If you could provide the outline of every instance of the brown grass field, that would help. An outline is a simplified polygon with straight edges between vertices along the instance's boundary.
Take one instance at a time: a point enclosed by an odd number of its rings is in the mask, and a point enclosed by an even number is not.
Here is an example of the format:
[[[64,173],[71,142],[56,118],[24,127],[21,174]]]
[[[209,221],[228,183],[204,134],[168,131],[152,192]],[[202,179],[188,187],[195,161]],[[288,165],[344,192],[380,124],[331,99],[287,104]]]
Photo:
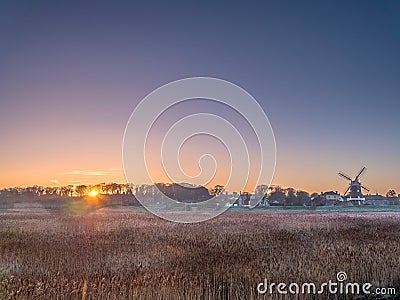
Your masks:
[[[345,299],[344,295],[281,295],[275,294],[258,295],[257,284],[267,278],[268,282],[302,283],[307,282],[321,283],[336,279],[337,272],[345,271],[350,282],[370,282],[375,286],[400,288],[400,213],[337,213],[257,211],[230,211],[212,220],[197,224],[181,224],[164,221],[143,210],[103,209],[83,215],[68,215],[36,211],[0,211],[0,299],[7,299],[265,299]]]

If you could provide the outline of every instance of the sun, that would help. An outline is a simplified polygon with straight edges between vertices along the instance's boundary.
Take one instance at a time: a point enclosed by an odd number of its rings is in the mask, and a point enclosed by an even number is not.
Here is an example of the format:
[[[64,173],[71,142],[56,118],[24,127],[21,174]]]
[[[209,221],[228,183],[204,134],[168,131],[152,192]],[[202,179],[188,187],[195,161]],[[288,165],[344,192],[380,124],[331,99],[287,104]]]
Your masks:
[[[98,191],[94,190],[92,190],[89,192],[89,196],[91,197],[95,197],[99,194]]]

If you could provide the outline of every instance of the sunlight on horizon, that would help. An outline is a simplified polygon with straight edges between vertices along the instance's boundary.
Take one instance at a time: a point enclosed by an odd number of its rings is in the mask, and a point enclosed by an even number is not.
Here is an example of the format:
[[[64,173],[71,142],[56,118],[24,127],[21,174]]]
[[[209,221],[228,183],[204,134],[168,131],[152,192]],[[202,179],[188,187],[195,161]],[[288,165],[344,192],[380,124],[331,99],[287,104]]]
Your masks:
[[[97,190],[92,190],[89,192],[89,196],[93,198],[97,196],[99,193]]]

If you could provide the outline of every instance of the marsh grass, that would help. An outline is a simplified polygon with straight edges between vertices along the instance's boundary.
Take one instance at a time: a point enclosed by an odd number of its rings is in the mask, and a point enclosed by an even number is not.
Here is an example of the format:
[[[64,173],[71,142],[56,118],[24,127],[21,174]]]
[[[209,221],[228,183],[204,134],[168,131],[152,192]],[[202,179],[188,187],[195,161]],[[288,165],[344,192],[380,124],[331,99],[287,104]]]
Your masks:
[[[319,283],[335,280],[337,271],[346,271],[350,282],[370,282],[377,286],[390,287],[400,287],[400,215],[394,213],[334,214],[253,211],[245,212],[228,212],[215,219],[197,224],[180,224],[164,221],[144,211],[103,210],[84,215],[70,216],[56,214],[7,212],[0,214],[0,298],[9,299],[170,299],[264,299],[256,291],[257,284],[267,278],[269,282],[312,282]],[[312,299],[307,295],[291,296],[285,299]],[[335,296],[325,294],[315,299],[336,299]],[[276,294],[265,298],[274,299],[280,298]]]

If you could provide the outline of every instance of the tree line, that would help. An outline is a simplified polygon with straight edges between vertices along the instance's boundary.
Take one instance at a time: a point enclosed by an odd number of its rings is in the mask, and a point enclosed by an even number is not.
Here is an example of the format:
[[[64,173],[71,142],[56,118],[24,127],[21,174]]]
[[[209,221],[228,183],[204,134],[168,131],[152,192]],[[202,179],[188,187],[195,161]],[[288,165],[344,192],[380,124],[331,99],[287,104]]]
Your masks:
[[[114,195],[121,194],[127,194],[132,193],[133,187],[131,184],[107,183],[100,183],[93,185],[70,185],[50,187],[38,185],[23,187],[18,186],[16,187],[7,188],[0,190],[0,194],[3,196],[19,196],[19,195],[39,197],[48,195],[49,196],[76,197],[82,197],[88,195],[90,191],[95,190],[102,194]]]
[[[164,183],[133,185],[129,183],[103,183],[93,185],[70,185],[50,187],[37,185],[26,187],[13,187],[0,190],[0,198],[22,196],[26,198],[44,197],[42,198],[67,197],[84,197],[94,190],[103,195],[132,195],[136,198],[145,198],[157,201],[166,196],[180,202],[201,202],[217,195],[223,199],[233,195],[227,193],[222,185],[217,185],[208,189],[202,186],[195,186],[188,184]],[[317,193],[310,194],[305,191],[292,188],[285,188],[278,186],[258,185],[253,193],[258,199],[262,199],[262,203],[267,203],[271,205],[296,206],[309,205],[312,198],[318,197]],[[387,197],[397,197],[396,192],[391,189],[386,194]]]

